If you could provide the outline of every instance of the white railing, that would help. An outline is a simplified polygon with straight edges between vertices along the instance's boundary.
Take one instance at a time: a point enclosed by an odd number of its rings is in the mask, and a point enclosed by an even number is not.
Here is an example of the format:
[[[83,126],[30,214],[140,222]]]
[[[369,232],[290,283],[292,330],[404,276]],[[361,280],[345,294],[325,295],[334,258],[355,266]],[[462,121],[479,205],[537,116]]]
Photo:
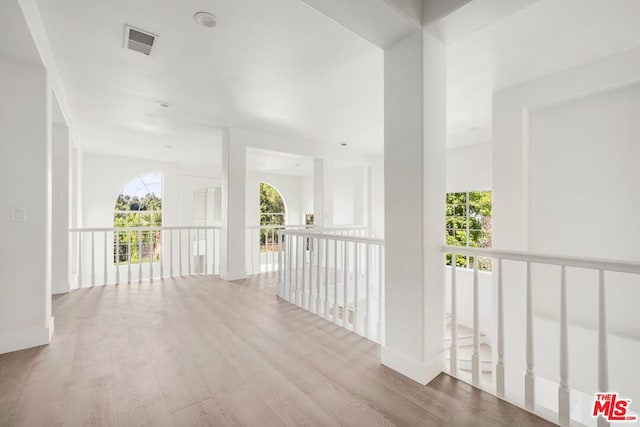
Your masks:
[[[72,244],[77,247],[77,258],[74,262],[77,270],[77,288],[100,285],[139,282],[161,278],[202,274],[219,274],[220,246],[220,227],[196,226],[177,226],[173,227],[98,228],[78,228],[70,229]]]
[[[384,240],[372,238],[348,236],[326,232],[285,230],[283,234],[284,238],[284,253],[280,260],[278,287],[278,296],[284,299],[376,342],[383,343],[384,337]]]
[[[283,238],[282,234],[286,230],[302,230],[311,228],[314,226],[302,225],[262,225],[260,226],[250,226],[246,227],[246,249],[247,255],[246,266],[248,274],[258,274],[268,272],[273,272],[278,270],[279,260],[284,249],[282,244]]]
[[[362,225],[338,225],[336,226],[328,226],[320,228],[314,231],[325,233],[345,236],[358,237],[378,237],[373,235],[370,227]]]
[[[598,302],[597,347],[593,349],[597,354],[597,386],[599,392],[609,392],[609,371],[608,360],[606,294],[606,272],[640,274],[640,263],[585,258],[553,256],[525,252],[450,246],[443,246],[443,253],[450,254],[453,261],[456,255],[473,256],[473,309],[473,344],[471,370],[471,384],[481,388],[480,354],[479,347],[480,336],[479,313],[480,308],[479,299],[478,258],[490,258],[494,260],[493,275],[497,275],[496,315],[497,323],[497,359],[495,363],[495,393],[500,397],[509,400],[505,387],[505,323],[518,321],[515,319],[505,319],[505,307],[504,292],[506,282],[503,269],[505,261],[515,267],[524,268],[524,303],[525,324],[522,332],[525,336],[524,362],[525,368],[523,385],[524,395],[524,402],[513,402],[524,406],[527,410],[537,411],[535,395],[536,374],[534,360],[534,327],[532,266],[537,264],[556,266],[560,269],[559,292],[560,303],[559,316],[560,330],[558,348],[559,353],[557,411],[557,422],[563,426],[569,426],[571,422],[571,390],[569,380],[569,346],[567,304],[567,269],[585,269],[598,272]],[[466,380],[459,373],[457,325],[458,307],[458,289],[457,268],[454,261],[451,266],[451,337],[449,373],[461,379]],[[598,420],[598,426],[609,425],[601,416]],[[514,276],[514,283],[519,280]]]
[[[286,230],[308,230],[313,229],[315,232],[322,233],[356,237],[371,237],[370,228],[366,226],[354,225],[342,225],[326,227],[316,227],[312,225],[263,225],[259,226],[250,226],[246,227],[246,247],[247,255],[246,266],[248,274],[256,274],[268,272],[273,272],[278,270],[278,259],[284,249],[280,242],[282,242],[282,233]]]

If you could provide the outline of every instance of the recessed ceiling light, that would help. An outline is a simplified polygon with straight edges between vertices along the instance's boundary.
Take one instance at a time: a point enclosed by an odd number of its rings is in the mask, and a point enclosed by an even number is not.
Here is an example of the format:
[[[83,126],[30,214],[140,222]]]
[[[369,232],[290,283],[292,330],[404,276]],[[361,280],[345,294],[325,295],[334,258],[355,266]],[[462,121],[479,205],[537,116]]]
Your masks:
[[[194,18],[195,22],[207,28],[214,28],[217,24],[217,18],[213,14],[203,11],[195,13]]]
[[[167,108],[171,105],[168,102],[164,101],[160,101],[156,102],[156,105],[161,108]]]
[[[348,146],[347,145],[347,143],[343,141],[339,143],[341,144],[340,145],[344,147]]]

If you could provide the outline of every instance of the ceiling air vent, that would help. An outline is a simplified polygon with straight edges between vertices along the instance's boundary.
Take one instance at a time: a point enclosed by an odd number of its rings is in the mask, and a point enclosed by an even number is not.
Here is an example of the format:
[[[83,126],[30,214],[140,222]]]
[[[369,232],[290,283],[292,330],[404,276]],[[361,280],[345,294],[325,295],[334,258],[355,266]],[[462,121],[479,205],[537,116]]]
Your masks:
[[[125,32],[124,47],[126,48],[149,56],[151,53],[157,38],[157,36],[129,26],[125,26]]]

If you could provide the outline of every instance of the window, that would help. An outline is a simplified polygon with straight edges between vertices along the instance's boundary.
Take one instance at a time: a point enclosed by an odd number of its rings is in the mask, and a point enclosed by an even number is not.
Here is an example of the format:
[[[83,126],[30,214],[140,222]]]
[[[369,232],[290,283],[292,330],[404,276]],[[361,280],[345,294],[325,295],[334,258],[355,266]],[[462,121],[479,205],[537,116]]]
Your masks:
[[[461,246],[487,248],[491,248],[492,212],[492,196],[491,191],[474,191],[466,192],[446,193],[446,244],[454,246]],[[473,257],[456,255],[456,265],[471,268],[474,261]],[[479,269],[491,271],[491,259],[478,258]],[[451,255],[447,255],[447,265],[451,265]]]
[[[159,261],[161,252],[161,231],[156,228],[162,226],[162,174],[157,172],[138,177],[127,184],[117,198],[114,213],[114,228],[126,228],[122,231],[114,233],[114,263],[118,264],[125,263],[145,263]],[[132,228],[140,228],[137,230],[129,230]]]
[[[278,236],[273,227],[281,226],[285,224],[286,218],[286,209],[284,201],[280,193],[273,187],[266,183],[260,183],[259,187],[260,193],[260,243],[261,251],[268,251],[277,250]]]

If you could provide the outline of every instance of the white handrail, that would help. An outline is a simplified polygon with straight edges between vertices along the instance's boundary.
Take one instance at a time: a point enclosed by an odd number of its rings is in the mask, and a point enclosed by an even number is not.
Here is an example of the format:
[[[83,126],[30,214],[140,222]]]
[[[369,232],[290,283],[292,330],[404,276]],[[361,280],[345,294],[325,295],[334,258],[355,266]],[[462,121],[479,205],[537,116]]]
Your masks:
[[[640,274],[640,262],[583,257],[551,255],[522,251],[512,250],[505,250],[444,245],[442,249],[442,253],[455,253],[459,255],[466,255],[526,262],[571,267],[627,273]]]
[[[286,230],[283,234],[287,235],[300,236],[311,238],[319,238],[332,240],[353,242],[360,243],[366,243],[384,246],[385,240],[380,238],[364,237],[352,236],[338,235],[327,233],[323,233],[318,231],[314,229],[314,231],[296,230]]]
[[[150,231],[163,230],[185,230],[189,229],[193,230],[197,229],[204,230],[219,230],[222,228],[219,226],[142,226],[138,227],[97,227],[75,228],[70,228],[69,231],[72,232],[109,232],[116,231],[120,232],[131,231],[145,231],[152,230]]]

